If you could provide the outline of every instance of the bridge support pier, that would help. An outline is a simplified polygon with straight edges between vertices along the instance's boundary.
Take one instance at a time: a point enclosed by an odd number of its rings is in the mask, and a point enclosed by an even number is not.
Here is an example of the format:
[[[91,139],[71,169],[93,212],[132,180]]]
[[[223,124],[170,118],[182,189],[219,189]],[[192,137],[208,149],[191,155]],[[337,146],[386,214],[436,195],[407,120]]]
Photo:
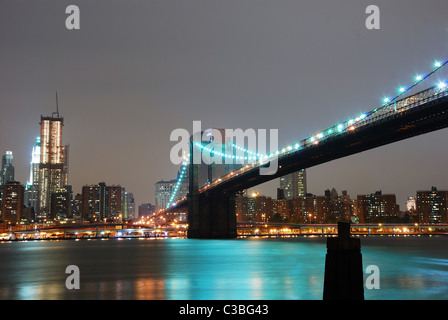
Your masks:
[[[237,238],[235,203],[235,195],[225,195],[211,192],[205,194],[189,196],[189,201],[188,220],[189,224],[188,233],[188,238],[205,239],[222,239]]]
[[[323,298],[325,300],[364,300],[364,291],[362,261],[360,239],[356,238],[350,237],[350,223],[346,223],[338,222],[338,237],[331,237],[327,238],[327,252],[325,264],[325,272]]]

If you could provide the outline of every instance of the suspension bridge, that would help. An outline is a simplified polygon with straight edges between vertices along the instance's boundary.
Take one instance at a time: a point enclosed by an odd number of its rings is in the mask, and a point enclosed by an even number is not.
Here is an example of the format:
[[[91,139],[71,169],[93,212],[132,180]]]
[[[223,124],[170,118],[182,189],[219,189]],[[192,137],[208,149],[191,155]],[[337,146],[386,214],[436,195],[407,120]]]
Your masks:
[[[235,197],[238,192],[294,172],[402,140],[448,127],[448,83],[443,79],[442,70],[448,64],[448,60],[444,62],[436,61],[428,73],[415,76],[410,85],[399,88],[392,98],[384,98],[379,107],[351,118],[275,151],[265,154],[260,154],[255,151],[233,144],[234,151],[243,151],[245,155],[242,160],[246,161],[245,165],[203,185],[199,185],[198,176],[199,165],[193,162],[193,148],[197,148],[201,151],[228,158],[241,160],[236,153],[222,153],[207,142],[191,140],[189,159],[182,164],[176,185],[167,206],[161,213],[188,210],[188,237],[193,238],[232,238],[237,236],[235,208]],[[277,171],[271,175],[260,175],[260,168],[267,167],[274,159],[278,164]],[[182,183],[186,182],[188,176],[189,190],[186,196],[179,198],[177,194]]]

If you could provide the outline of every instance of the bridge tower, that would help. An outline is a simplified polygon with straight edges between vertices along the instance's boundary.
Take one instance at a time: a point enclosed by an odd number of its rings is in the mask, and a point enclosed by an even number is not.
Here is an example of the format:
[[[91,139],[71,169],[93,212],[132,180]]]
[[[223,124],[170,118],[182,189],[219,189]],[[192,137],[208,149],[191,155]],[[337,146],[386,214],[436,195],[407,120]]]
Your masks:
[[[201,157],[201,153],[194,146],[194,142],[201,141],[202,131],[199,136],[192,135],[190,139],[190,148],[189,177],[189,191],[187,196],[188,202],[188,238],[205,239],[223,239],[236,238],[237,234],[236,223],[235,199],[236,195],[232,194],[226,194],[210,191],[199,194],[199,166],[201,165],[194,162],[195,157]]]

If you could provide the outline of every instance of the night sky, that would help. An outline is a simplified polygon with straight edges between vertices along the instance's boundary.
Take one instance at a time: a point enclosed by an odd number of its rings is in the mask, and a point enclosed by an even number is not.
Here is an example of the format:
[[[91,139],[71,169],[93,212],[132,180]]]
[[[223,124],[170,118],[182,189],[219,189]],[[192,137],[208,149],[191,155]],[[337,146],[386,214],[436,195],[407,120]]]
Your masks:
[[[40,115],[48,116],[56,110],[55,92],[58,91],[60,115],[64,117],[63,143],[70,145],[70,183],[78,193],[83,185],[104,182],[123,186],[135,195],[136,205],[146,202],[154,203],[154,183],[162,179],[175,179],[178,168],[170,162],[170,150],[176,142],[170,142],[170,133],[178,127],[191,131],[193,120],[201,120],[203,128],[279,129],[279,146],[293,143],[330,126],[379,106],[384,96],[393,96],[399,86],[409,84],[417,73],[428,73],[435,59],[448,59],[448,2],[444,0],[395,0],[391,1],[329,0],[144,0],[48,1],[0,0],[0,151],[13,150],[17,180],[25,184],[28,179],[32,145],[40,132]],[[447,129],[372,150],[308,169],[308,191],[322,196],[325,189],[347,190],[352,197],[381,190],[385,193],[395,193],[402,211],[407,197],[433,186],[448,190],[447,151]],[[376,4],[381,10],[380,30],[368,30],[365,26],[367,5]],[[80,8],[80,30],[67,30],[65,8],[73,3]],[[278,180],[254,189],[275,197]]]

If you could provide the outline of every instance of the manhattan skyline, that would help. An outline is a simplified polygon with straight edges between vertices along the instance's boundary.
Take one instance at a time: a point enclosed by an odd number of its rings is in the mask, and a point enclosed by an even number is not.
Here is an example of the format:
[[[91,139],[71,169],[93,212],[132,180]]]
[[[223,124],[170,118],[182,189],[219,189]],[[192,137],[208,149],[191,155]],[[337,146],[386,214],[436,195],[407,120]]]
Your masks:
[[[0,62],[4,71],[0,76],[2,115],[0,119],[0,151],[13,150],[16,179],[24,185],[28,179],[32,148],[39,133],[39,116],[47,116],[56,110],[55,91],[59,93],[59,111],[64,120],[63,144],[70,144],[70,183],[78,194],[83,186],[104,181],[108,184],[120,184],[135,195],[136,203],[154,202],[154,183],[160,180],[175,179],[179,167],[170,163],[170,133],[178,127],[191,131],[193,120],[201,120],[205,127],[279,129],[279,147],[286,145],[381,104],[383,96],[393,95],[398,87],[411,82],[415,74],[429,72],[434,60],[448,59],[448,27],[444,14],[448,5],[440,1],[398,1],[393,4],[380,2],[382,29],[373,31],[364,28],[366,3],[345,0],[344,4],[318,1],[268,3],[251,1],[215,3],[169,1],[148,3],[135,2],[129,7],[122,1],[97,2],[77,1],[81,14],[81,29],[69,31],[64,27],[66,2],[16,3],[7,1],[0,4]],[[384,193],[395,193],[402,209],[407,196],[413,196],[417,190],[429,190],[434,184],[439,190],[448,189],[448,181],[445,166],[447,157],[445,129],[307,169],[307,191],[319,195],[327,189],[347,190],[350,195],[369,194],[381,189]],[[276,181],[253,189],[272,196],[280,184]]]

